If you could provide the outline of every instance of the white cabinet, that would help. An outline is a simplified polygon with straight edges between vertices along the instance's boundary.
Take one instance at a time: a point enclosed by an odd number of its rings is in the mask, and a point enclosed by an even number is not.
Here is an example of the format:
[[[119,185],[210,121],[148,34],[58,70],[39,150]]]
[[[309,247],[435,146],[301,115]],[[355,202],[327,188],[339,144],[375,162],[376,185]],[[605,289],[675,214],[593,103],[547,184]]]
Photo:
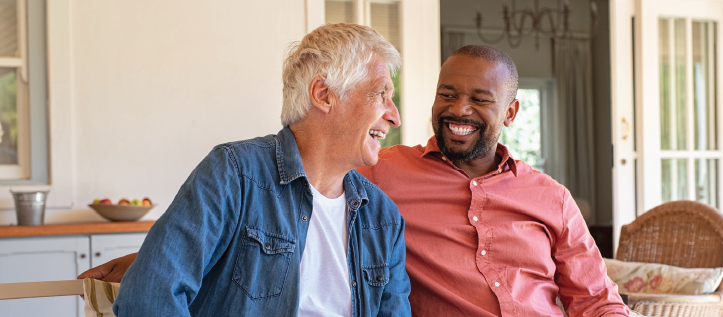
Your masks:
[[[32,282],[37,281],[70,280],[74,279],[80,274],[91,267],[99,265],[117,257],[138,251],[147,233],[124,233],[122,234],[107,234],[68,236],[33,237],[23,238],[8,238],[0,239],[0,283]],[[84,317],[83,302],[78,296],[65,296],[63,297],[54,297],[10,300],[0,300],[0,317],[52,316],[67,317]]]
[[[90,267],[95,267],[116,258],[132,253],[138,252],[146,236],[146,233],[125,233],[123,234],[106,234],[90,235],[90,242],[91,252],[90,263]]]

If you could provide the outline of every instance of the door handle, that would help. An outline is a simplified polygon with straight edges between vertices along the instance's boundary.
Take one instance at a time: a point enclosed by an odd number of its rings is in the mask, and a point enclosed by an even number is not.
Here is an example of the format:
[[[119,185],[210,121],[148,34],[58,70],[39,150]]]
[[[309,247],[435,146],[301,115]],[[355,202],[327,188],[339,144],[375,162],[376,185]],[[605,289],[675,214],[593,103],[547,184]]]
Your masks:
[[[630,125],[625,118],[626,117],[622,117],[622,124],[626,125],[625,126],[625,132],[623,136],[622,137],[622,141],[626,141],[630,134]]]

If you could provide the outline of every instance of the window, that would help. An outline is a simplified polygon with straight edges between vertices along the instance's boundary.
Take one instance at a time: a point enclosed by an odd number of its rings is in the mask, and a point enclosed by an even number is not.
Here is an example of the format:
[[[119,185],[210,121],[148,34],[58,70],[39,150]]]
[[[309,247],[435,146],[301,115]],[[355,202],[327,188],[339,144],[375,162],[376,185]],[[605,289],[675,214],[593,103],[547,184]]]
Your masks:
[[[0,184],[7,185],[36,184],[48,184],[48,176],[46,67],[45,63],[45,2],[34,0],[0,0]]]
[[[716,22],[681,18],[665,18],[658,19],[660,88],[659,108],[661,164],[661,194],[663,202],[684,199],[696,200],[718,208],[718,167],[721,154],[718,145],[717,111],[715,90],[716,80]]]
[[[550,164],[552,151],[550,147],[554,138],[550,127],[555,126],[550,122],[553,102],[554,82],[550,79],[520,79],[519,88],[517,94],[517,98],[520,102],[519,110],[514,122],[510,127],[504,127],[500,137],[500,142],[508,147],[513,158],[523,161],[534,168],[551,175],[552,164]]]
[[[389,0],[325,0],[325,23],[355,23],[370,26],[378,32],[401,52],[400,6],[399,1]],[[398,128],[391,128],[385,139],[380,142],[383,148],[401,143],[401,130]],[[394,84],[395,90],[393,101],[398,108],[401,115],[402,108],[400,108],[401,96],[400,84],[401,70],[396,76],[392,78]]]

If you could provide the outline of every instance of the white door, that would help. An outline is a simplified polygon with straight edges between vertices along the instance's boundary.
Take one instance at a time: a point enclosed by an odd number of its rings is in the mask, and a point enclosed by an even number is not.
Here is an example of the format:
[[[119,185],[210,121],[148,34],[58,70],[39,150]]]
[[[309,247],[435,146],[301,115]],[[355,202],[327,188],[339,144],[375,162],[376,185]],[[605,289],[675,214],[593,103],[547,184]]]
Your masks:
[[[718,184],[722,178],[720,165],[723,155],[720,144],[721,137],[719,104],[721,87],[720,52],[721,34],[718,29],[723,16],[723,0],[611,0],[612,95],[613,100],[614,190],[614,234],[616,247],[620,227],[644,212],[666,201],[685,199],[701,201],[718,208],[722,190]]]

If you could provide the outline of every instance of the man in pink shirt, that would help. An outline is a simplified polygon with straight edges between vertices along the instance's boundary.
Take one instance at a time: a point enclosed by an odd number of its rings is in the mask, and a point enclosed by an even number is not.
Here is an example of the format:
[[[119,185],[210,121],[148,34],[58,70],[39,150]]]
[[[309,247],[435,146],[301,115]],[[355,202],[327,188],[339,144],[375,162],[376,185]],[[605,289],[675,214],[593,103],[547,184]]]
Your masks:
[[[442,66],[432,112],[434,135],[425,146],[395,146],[381,150],[377,165],[357,169],[385,192],[398,206],[406,221],[407,269],[412,285],[410,300],[413,316],[563,316],[554,299],[559,296],[569,316],[628,316],[629,312],[617,292],[617,286],[607,277],[604,262],[569,191],[550,177],[511,157],[506,147],[497,143],[502,127],[511,125],[519,109],[519,101],[515,99],[517,88],[517,69],[508,54],[487,46],[466,46],[456,52]],[[86,272],[82,276],[118,280],[134,258],[128,255]]]
[[[503,126],[512,125],[519,108],[519,101],[515,99],[518,84],[516,66],[507,54],[487,46],[466,46],[454,53],[442,66],[432,112],[432,121],[435,134],[425,146],[398,146],[382,149],[377,165],[357,169],[385,192],[398,206],[406,222],[407,261],[406,266],[412,285],[410,302],[414,316],[563,316],[554,299],[559,296],[569,316],[628,316],[629,312],[617,292],[617,286],[607,277],[604,262],[569,191],[550,177],[511,157],[506,147],[497,142]]]

